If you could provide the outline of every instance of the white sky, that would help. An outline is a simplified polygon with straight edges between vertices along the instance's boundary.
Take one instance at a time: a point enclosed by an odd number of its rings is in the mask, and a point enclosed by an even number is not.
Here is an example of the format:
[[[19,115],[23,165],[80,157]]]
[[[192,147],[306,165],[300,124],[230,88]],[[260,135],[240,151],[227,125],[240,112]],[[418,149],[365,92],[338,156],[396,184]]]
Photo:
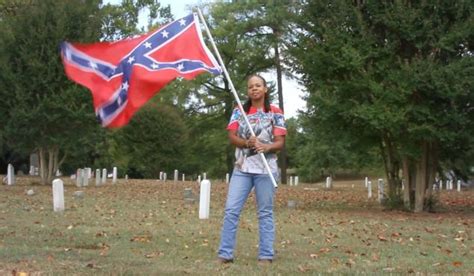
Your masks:
[[[297,116],[297,110],[305,110],[305,101],[301,97],[303,94],[302,88],[295,80],[285,79],[283,81],[283,90],[284,106],[285,116],[288,118]],[[175,18],[176,19],[186,16],[191,10],[189,8],[195,4],[208,2],[210,1],[196,0],[161,0],[160,2],[162,6],[170,5],[171,11]],[[262,75],[268,80],[267,81],[276,81],[276,72],[271,73],[266,73]],[[103,3],[120,3],[122,0],[104,0]],[[278,103],[278,99],[275,99],[274,105]],[[143,24],[147,24],[144,21]]]

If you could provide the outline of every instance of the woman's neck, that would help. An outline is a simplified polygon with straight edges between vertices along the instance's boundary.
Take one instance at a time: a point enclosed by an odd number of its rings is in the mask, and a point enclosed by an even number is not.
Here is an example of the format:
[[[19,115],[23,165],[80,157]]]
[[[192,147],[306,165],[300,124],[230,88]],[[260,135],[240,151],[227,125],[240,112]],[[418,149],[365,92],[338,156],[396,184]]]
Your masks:
[[[251,105],[252,106],[257,109],[261,109],[264,108],[264,99],[260,100],[256,100],[258,101],[252,100]]]

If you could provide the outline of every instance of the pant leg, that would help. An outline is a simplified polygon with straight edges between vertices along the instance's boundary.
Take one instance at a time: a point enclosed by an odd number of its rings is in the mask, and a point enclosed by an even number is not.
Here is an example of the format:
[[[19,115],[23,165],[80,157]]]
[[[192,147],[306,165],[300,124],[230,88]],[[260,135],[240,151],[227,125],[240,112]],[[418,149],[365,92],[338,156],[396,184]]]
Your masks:
[[[225,208],[224,219],[221,234],[221,240],[218,252],[218,256],[225,259],[233,259],[233,255],[236,241],[236,234],[238,226],[240,214],[253,185],[252,178],[250,174],[243,173],[237,170],[234,170],[232,177],[230,181],[226,204]]]
[[[273,217],[273,211],[274,195],[276,190],[269,176],[265,174],[254,175],[254,181],[257,203],[257,213],[259,221],[259,250],[258,259],[274,259],[274,252],[273,245],[275,238],[275,229]],[[274,175],[276,180],[278,178]]]

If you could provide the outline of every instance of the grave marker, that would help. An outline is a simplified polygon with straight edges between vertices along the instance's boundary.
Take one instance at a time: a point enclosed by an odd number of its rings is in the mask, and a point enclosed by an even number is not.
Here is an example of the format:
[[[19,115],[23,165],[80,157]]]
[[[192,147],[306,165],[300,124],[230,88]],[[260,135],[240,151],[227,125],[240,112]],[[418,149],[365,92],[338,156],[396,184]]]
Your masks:
[[[14,169],[13,165],[9,164],[8,163],[7,170],[7,185],[14,185],[15,183],[15,178]]]
[[[76,174],[76,185],[77,187],[81,187],[82,183],[81,175],[80,170],[81,169],[77,169]]]
[[[208,180],[203,180],[200,184],[200,188],[199,217],[201,219],[207,219],[209,218],[210,200],[210,194],[211,182]]]
[[[107,170],[105,167],[102,171],[102,185],[106,184],[107,178]]]
[[[82,185],[83,187],[88,186],[88,181],[89,179],[87,173],[87,168],[83,169],[81,169]]]
[[[60,179],[55,179],[53,182],[53,210],[56,212],[61,212],[65,210],[64,197],[64,190],[63,181]]]
[[[297,176],[295,176],[295,180],[294,185],[297,186],[298,186],[299,182],[299,177]]]
[[[100,186],[101,182],[101,178],[100,169],[96,169],[95,176],[95,184],[96,186]]]
[[[383,191],[384,187],[384,183],[383,179],[378,179],[378,200],[380,204],[383,201],[384,195]]]
[[[230,183],[229,182],[229,180],[230,176],[229,173],[226,173],[226,184]]]
[[[113,167],[112,183],[112,184],[116,184],[117,180],[117,167]]]
[[[369,179],[368,184],[368,188],[367,186],[368,192],[368,198],[372,198],[372,183]]]
[[[329,175],[326,179],[326,188],[328,189],[332,188],[332,179]]]

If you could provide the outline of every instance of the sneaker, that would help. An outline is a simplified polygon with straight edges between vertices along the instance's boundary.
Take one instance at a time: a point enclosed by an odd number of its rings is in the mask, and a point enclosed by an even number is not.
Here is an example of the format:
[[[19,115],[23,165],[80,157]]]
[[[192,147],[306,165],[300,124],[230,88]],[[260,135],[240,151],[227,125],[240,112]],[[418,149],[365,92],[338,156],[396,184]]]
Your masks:
[[[272,264],[272,259],[259,259],[258,262],[259,265],[267,265]]]
[[[220,257],[218,257],[216,261],[219,264],[226,264],[233,263],[233,259],[227,259]]]

